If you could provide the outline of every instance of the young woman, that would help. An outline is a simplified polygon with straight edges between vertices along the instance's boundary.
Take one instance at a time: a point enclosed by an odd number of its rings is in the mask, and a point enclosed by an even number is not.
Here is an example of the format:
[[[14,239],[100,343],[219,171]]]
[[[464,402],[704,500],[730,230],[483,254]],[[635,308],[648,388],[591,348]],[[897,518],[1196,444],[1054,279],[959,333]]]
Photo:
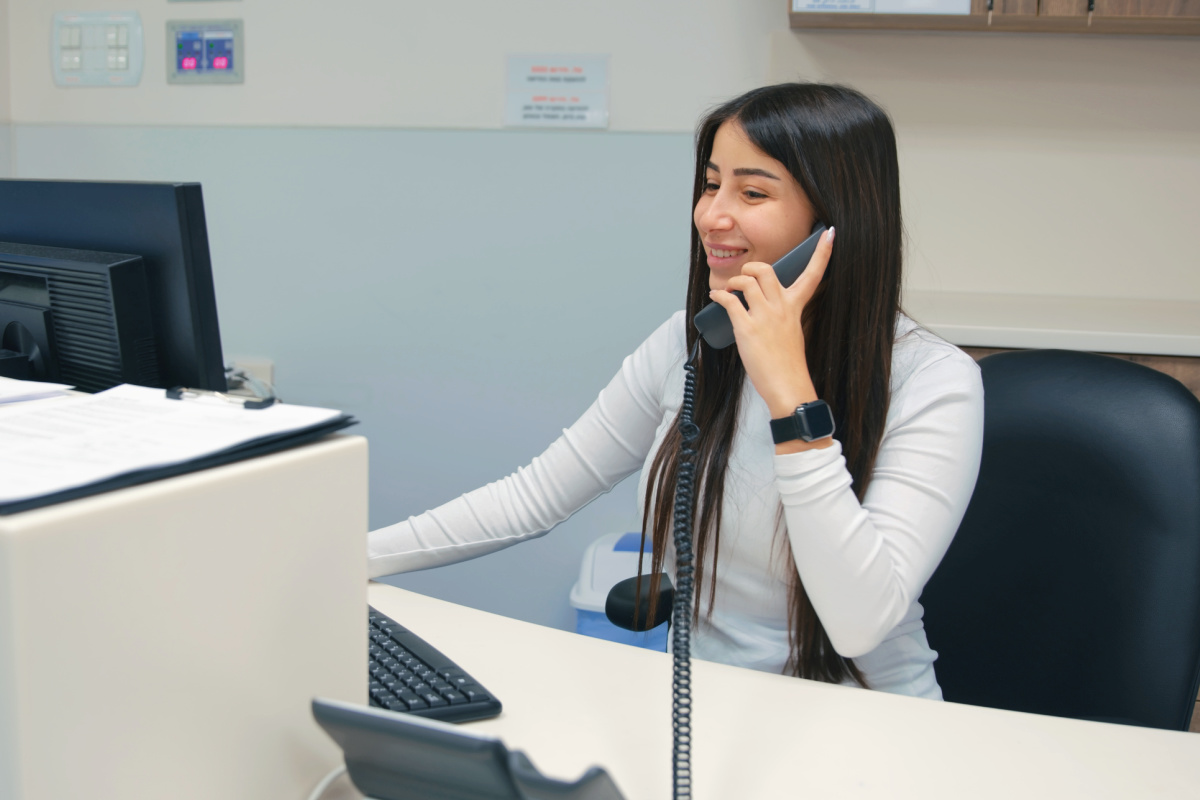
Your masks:
[[[634,352],[584,415],[527,468],[424,514],[369,535],[371,576],[425,568],[470,558],[540,535],[639,468],[645,530],[654,542],[655,564],[672,571],[671,530],[680,440],[677,425],[685,377],[684,365],[698,336],[691,320],[712,301],[728,309],[737,346],[699,349],[694,420],[699,429],[695,520],[696,596],[692,652],[697,658],[923,697],[940,698],[918,598],[949,544],[974,489],[982,437],[983,390],[976,365],[964,353],[921,328],[900,312],[902,237],[896,143],[887,114],[854,90],[832,85],[786,84],[754,90],[712,111],[698,127],[690,276],[685,310],[671,317]],[[829,226],[804,274],[790,287],[781,286],[770,265],[807,237],[817,222]],[[771,421],[804,415],[812,433],[834,435],[803,438],[772,431]]]

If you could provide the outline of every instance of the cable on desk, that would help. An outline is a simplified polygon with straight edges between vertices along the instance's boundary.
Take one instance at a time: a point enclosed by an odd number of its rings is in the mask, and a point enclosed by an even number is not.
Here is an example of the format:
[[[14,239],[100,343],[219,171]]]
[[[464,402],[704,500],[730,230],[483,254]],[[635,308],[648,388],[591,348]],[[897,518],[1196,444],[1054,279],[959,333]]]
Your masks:
[[[273,402],[277,401],[273,384],[260,380],[243,369],[231,366],[227,366],[224,371],[229,391],[249,391],[252,397],[261,400],[269,399]]]
[[[690,769],[691,741],[690,715],[692,699],[690,673],[690,635],[693,611],[694,573],[691,524],[693,515],[695,459],[696,451],[693,445],[700,432],[693,420],[696,370],[696,361],[701,341],[698,336],[685,366],[686,378],[679,421],[680,441],[678,476],[674,505],[674,543],[676,551],[676,582],[672,610],[672,643],[673,661],[672,706],[673,742],[672,749],[673,783],[673,799],[684,800],[691,797],[692,782]]]
[[[348,770],[343,762],[342,764],[330,771],[314,788],[306,800],[319,800],[325,793],[333,782]]]

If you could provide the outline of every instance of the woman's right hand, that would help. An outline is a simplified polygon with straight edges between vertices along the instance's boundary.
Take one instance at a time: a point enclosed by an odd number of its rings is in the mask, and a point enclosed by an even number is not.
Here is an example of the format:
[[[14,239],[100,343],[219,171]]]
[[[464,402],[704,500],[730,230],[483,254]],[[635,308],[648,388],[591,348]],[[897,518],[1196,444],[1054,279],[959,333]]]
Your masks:
[[[790,287],[782,287],[771,265],[760,262],[746,263],[740,275],[731,278],[724,289],[710,292],[711,299],[724,307],[729,315],[741,359],[752,384],[768,405],[772,418],[789,417],[800,404],[818,399],[807,365],[802,321],[804,310],[813,297],[831,258],[835,231],[830,227],[822,237],[806,269]],[[745,306],[731,293],[735,290],[742,292],[746,302]],[[810,445],[827,446],[826,440]]]

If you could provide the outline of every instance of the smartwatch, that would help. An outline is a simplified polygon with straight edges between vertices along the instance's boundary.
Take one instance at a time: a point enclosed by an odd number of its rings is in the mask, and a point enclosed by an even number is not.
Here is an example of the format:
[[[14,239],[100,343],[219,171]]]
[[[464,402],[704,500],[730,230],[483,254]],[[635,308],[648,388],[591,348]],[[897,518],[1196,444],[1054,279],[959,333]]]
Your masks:
[[[798,439],[809,442],[831,437],[835,431],[835,425],[831,409],[822,399],[800,405],[791,416],[771,420],[770,423],[774,444],[780,444]]]

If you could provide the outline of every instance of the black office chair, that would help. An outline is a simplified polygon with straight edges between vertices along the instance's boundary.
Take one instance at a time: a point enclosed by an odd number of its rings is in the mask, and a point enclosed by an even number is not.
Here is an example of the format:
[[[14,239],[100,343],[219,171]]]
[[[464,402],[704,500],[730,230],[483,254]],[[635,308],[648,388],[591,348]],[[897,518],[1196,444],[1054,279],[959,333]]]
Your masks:
[[[980,360],[986,397],[982,467],[971,503],[949,551],[922,595],[929,643],[939,654],[935,670],[947,701],[1053,715],[1187,731],[1200,683],[1200,402],[1181,383],[1149,368],[1120,359],[1079,352],[1046,350],[999,353]]]

